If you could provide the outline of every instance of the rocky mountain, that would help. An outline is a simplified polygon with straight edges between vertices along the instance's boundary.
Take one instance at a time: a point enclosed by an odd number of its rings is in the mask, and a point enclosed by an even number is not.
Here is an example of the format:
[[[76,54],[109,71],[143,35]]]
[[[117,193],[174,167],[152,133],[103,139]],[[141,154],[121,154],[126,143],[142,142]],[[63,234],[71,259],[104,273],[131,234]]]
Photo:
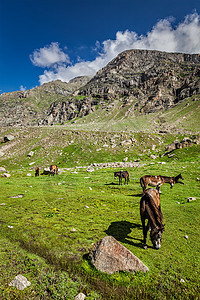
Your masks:
[[[65,101],[74,91],[78,90],[81,86],[86,84],[92,77],[86,76],[81,76],[76,78],[69,81],[68,83],[57,80],[52,82],[46,83],[36,88],[25,91],[19,91],[8,93],[4,93],[0,95],[0,126],[13,126],[34,125],[38,124],[38,119],[44,118],[51,103],[61,101]]]
[[[190,97],[194,96],[200,93],[200,54],[193,54],[193,55],[177,53],[168,53],[156,51],[144,50],[128,50],[120,54],[104,68],[99,71],[92,79],[86,87],[80,89],[79,94],[87,96],[110,100],[113,99],[118,99],[123,97],[125,102],[130,101],[134,101],[134,107],[138,109],[142,112],[150,113],[150,112],[173,106],[178,102]]]
[[[30,122],[41,125],[63,124],[68,121],[88,115],[99,109],[111,110],[115,107],[123,111],[124,117],[132,117],[136,114],[147,114],[158,111],[163,111],[172,108],[180,103],[189,99],[199,101],[200,91],[200,54],[193,54],[171,53],[149,50],[128,50],[121,53],[106,66],[98,72],[93,78],[81,77],[72,80],[68,83],[57,81],[45,84],[35,89],[19,94],[19,92],[13,94],[15,100],[9,95],[0,95],[0,115],[3,115],[2,123],[11,124],[15,115],[19,116],[20,108],[20,104],[23,109],[23,113],[18,120],[26,120],[28,114]],[[8,106],[8,110],[2,110],[2,97],[9,97]],[[8,118],[9,112],[11,117],[9,122],[5,122]]]

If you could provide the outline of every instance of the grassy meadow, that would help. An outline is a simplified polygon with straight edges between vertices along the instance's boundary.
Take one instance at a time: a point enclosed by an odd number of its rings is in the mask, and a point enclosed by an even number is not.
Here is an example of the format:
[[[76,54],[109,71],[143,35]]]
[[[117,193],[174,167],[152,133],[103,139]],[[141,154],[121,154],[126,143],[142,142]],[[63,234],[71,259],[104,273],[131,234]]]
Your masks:
[[[62,153],[54,153],[54,162],[60,162],[60,170],[59,175],[34,177],[34,168],[29,166],[30,159],[24,156],[17,155],[17,149],[15,156],[0,160],[0,165],[6,168],[11,174],[10,178],[0,178],[0,246],[1,250],[0,261],[0,299],[72,299],[80,292],[86,293],[86,299],[200,299],[200,265],[199,246],[200,238],[199,234],[200,216],[200,182],[195,179],[200,177],[200,145],[193,145],[192,147],[176,150],[172,159],[165,156],[150,161],[148,149],[123,151],[114,153],[112,149],[99,151],[97,156],[96,148],[100,146],[93,144],[90,136],[91,144],[90,151],[83,151],[78,144],[80,136],[72,137],[73,133],[69,133],[69,139],[75,139],[74,144],[66,144],[66,133],[64,145],[61,142]],[[161,206],[164,218],[165,230],[163,236],[161,249],[153,250],[149,234],[147,240],[148,250],[142,248],[142,228],[140,219],[139,206],[142,190],[139,183],[140,177],[146,174],[158,175],[177,176],[180,172],[184,178],[184,185],[176,184],[171,190],[169,184],[164,184],[161,188]],[[121,272],[111,275],[100,272],[91,265],[88,256],[89,251],[94,243],[106,235],[112,235],[142,261],[150,270],[147,274]],[[103,162],[112,161],[121,161],[126,156],[141,159],[141,167],[127,168],[130,175],[130,181],[129,185],[118,186],[118,179],[114,180],[113,172],[119,170],[111,168],[100,168],[94,167],[94,172],[88,172],[86,167],[80,167],[99,161]],[[44,156],[42,143],[32,141],[37,138],[33,136],[28,147],[27,152],[23,152],[23,142],[21,150],[24,154],[33,149],[37,154],[35,160],[37,165],[42,166],[42,156],[46,164],[51,162],[48,155]],[[31,282],[31,286],[21,291],[9,286],[9,282],[18,274],[22,274]],[[155,135],[153,142],[149,137],[149,150],[152,143],[159,145],[159,141]],[[165,137],[164,143],[172,141],[173,137]],[[195,201],[187,202],[188,197],[196,197]],[[138,136],[137,140],[142,143],[142,138]],[[86,147],[81,139],[82,148]],[[57,146],[52,145],[52,149]],[[31,172],[31,176],[26,175]]]

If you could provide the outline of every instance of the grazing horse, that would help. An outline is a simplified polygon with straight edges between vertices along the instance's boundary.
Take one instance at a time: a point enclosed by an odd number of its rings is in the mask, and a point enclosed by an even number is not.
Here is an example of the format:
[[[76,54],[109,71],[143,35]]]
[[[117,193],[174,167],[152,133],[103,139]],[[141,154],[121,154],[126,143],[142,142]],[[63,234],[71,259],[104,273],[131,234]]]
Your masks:
[[[119,177],[119,185],[121,184],[122,186],[122,178],[125,178],[125,180],[124,184],[128,183],[127,184],[128,186],[129,179],[129,175],[128,171],[117,171],[119,172],[114,172],[114,179],[116,179],[116,177]]]
[[[35,177],[39,176],[39,171],[41,170],[37,167],[35,170]]]
[[[171,185],[171,189],[175,183],[177,183],[184,184],[184,183],[179,181],[179,179],[184,179],[181,174],[180,174],[175,177],[169,177],[160,175],[158,176],[146,175],[140,178],[140,184],[143,189],[143,194],[146,189],[148,185],[155,187],[159,192],[160,190],[161,185],[165,183],[169,183]]]
[[[50,174],[54,176],[56,173],[58,176],[58,169],[57,165],[50,165]]]
[[[152,242],[155,249],[160,249],[161,245],[162,234],[164,230],[164,225],[162,224],[163,218],[160,205],[160,196],[159,192],[155,189],[151,188],[151,189],[146,190],[143,195],[140,202],[140,214],[142,223],[143,231],[143,236],[144,248],[147,248],[146,244],[147,234],[148,230],[151,229],[150,233],[150,237]],[[148,221],[147,226],[145,226],[145,222],[146,218]]]

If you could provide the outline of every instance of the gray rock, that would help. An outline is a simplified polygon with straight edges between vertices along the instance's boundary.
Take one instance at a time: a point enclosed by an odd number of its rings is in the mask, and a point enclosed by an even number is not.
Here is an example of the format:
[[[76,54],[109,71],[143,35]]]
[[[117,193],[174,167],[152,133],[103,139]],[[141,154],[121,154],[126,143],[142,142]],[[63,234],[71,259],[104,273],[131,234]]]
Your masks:
[[[141,261],[130,251],[125,247],[118,242],[114,237],[110,236],[106,236],[97,242],[90,251],[89,255],[92,263],[96,268],[103,272],[111,274],[118,271],[135,272],[140,271],[145,272],[149,271],[148,267],[144,265],[142,261]]]
[[[7,197],[10,198],[15,198],[13,199],[18,198],[23,198],[25,196],[23,194],[19,194],[19,195]]]
[[[151,160],[152,159],[156,159],[157,157],[158,156],[151,154],[153,155],[150,155]]]
[[[34,154],[34,152],[32,151],[30,151],[27,156],[30,157],[32,157]]]
[[[87,172],[94,172],[96,170],[94,168],[89,166],[87,169]]]
[[[14,138],[14,136],[10,135],[8,135],[4,137],[4,142],[12,141]]]
[[[16,276],[9,284],[9,286],[13,286],[20,290],[22,290],[27,287],[31,285],[31,284],[27,279],[27,278],[22,275],[21,276],[20,274]]]
[[[4,173],[0,176],[7,178],[9,178],[11,175],[8,173]]]
[[[187,200],[187,202],[195,201],[197,199],[194,197],[189,197]]]
[[[80,293],[76,296],[75,296],[74,300],[84,300],[86,296],[85,294],[81,293]]]

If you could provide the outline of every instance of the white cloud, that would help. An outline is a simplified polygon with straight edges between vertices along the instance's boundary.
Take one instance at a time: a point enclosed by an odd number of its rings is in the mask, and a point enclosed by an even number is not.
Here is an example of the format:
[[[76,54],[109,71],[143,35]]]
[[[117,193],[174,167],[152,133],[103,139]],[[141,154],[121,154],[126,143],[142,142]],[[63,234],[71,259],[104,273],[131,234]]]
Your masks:
[[[152,28],[152,30],[145,35],[140,36],[135,32],[127,30],[123,32],[119,30],[116,34],[116,40],[105,40],[102,45],[98,42],[96,42],[96,48],[101,49],[94,61],[83,61],[79,58],[78,62],[73,65],[69,65],[69,57],[59,48],[57,43],[53,43],[49,46],[35,51],[31,58],[32,62],[36,65],[42,66],[53,67],[45,70],[43,75],[40,76],[40,83],[42,83],[58,79],[66,82],[77,76],[86,75],[95,75],[96,72],[103,67],[121,52],[130,49],[142,49],[157,50],[169,52],[194,53],[200,53],[200,15],[194,12],[194,14],[186,16],[185,20],[173,28],[173,18],[169,18],[161,20]]]
[[[50,45],[43,48],[37,49],[34,51],[32,55],[30,55],[30,58],[32,62],[35,66],[43,67],[43,68],[52,66],[57,67],[57,65],[61,64],[62,63],[70,63],[69,56],[65,53],[59,48],[59,44],[55,42],[52,42]]]
[[[27,88],[22,85],[20,85],[20,91],[25,91]]]

